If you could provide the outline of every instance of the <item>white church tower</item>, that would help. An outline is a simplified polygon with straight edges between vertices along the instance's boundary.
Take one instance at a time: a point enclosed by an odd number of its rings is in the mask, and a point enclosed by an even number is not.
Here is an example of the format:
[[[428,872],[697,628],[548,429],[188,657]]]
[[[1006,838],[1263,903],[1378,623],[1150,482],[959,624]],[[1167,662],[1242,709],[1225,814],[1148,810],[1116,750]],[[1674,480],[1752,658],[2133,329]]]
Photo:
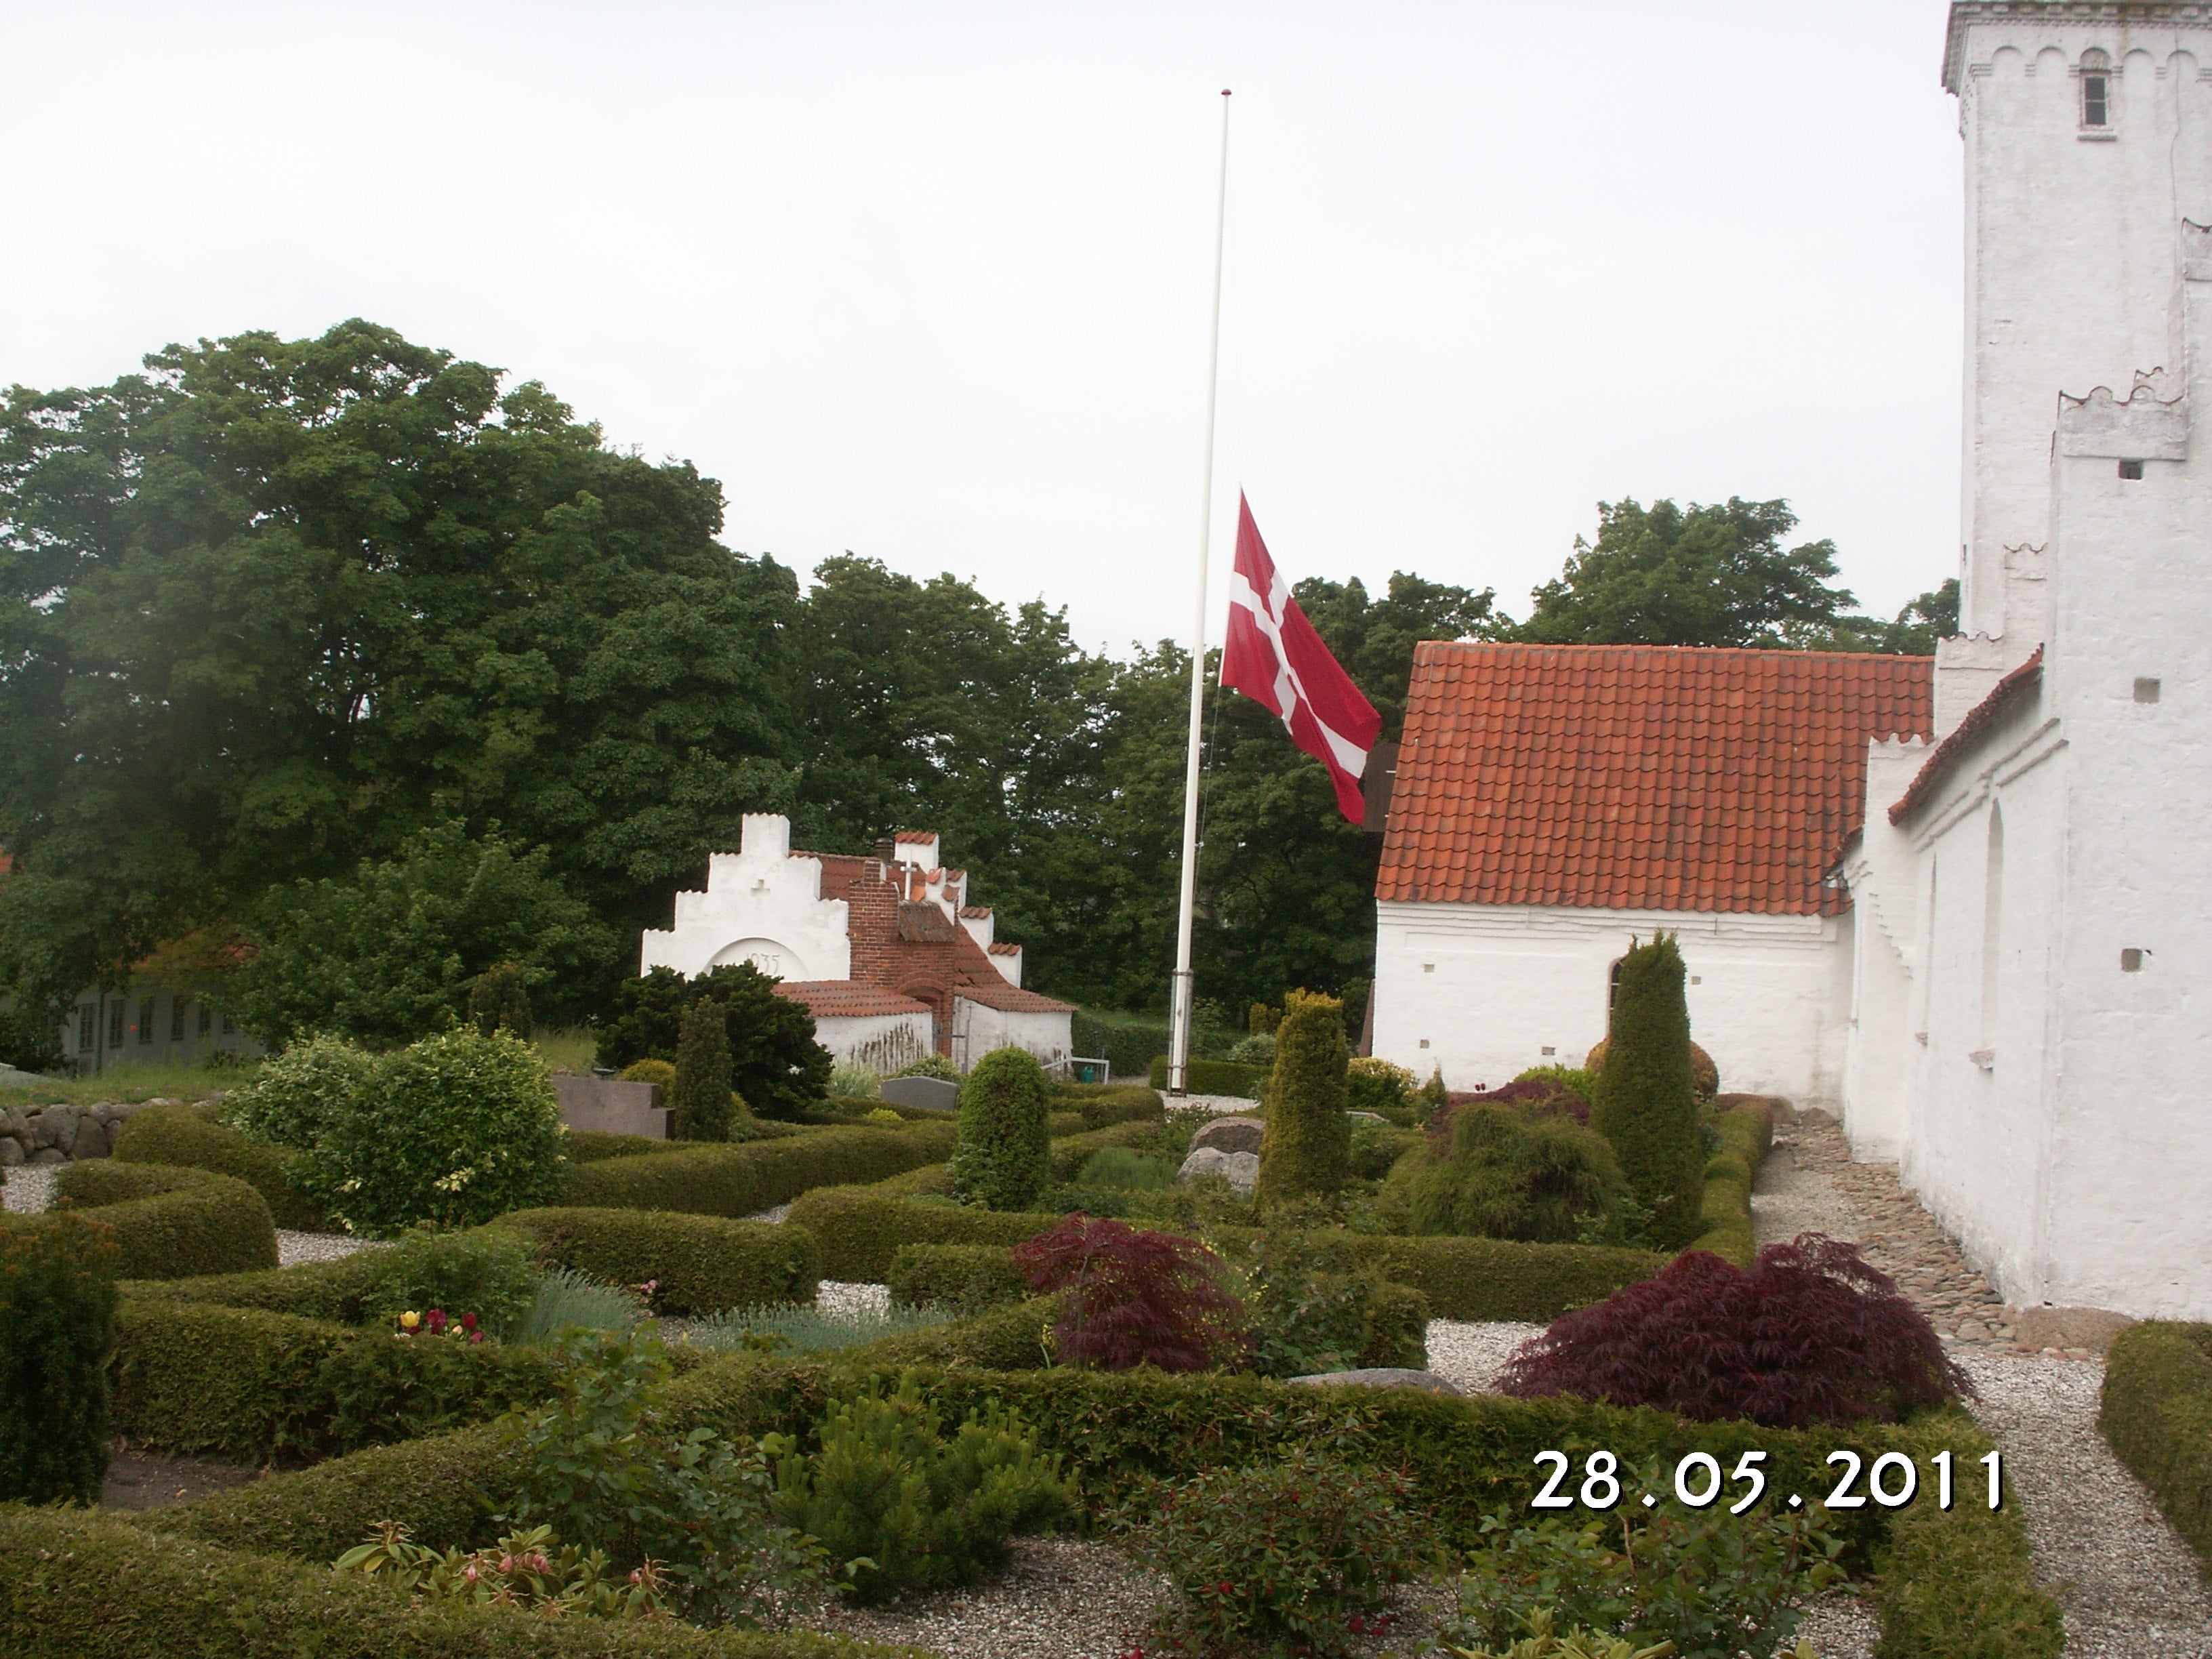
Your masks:
[[[1899,1158],[1905,1176],[2016,1305],[2094,1306],[2142,1316],[2212,1317],[2212,5],[1962,0],[1952,6],[1943,76],[1959,101],[1966,164],[1966,275],[1961,637],[1943,642],[1936,665],[1935,743],[1872,746],[1865,827],[1844,859],[1857,922],[1845,1125],[1861,1156]]]

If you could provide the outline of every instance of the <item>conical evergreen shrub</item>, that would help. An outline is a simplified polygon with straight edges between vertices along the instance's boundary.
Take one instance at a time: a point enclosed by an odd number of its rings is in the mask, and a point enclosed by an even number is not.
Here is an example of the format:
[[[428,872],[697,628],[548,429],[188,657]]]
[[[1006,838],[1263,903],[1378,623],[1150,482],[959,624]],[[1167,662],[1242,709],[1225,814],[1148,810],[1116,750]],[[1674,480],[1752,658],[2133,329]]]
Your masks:
[[[1674,937],[1662,933],[1647,945],[1634,945],[1620,964],[1606,1048],[1592,1103],[1591,1124],[1611,1145],[1636,1199],[1652,1212],[1646,1232],[1658,1248],[1672,1250],[1685,1247],[1698,1236],[1705,1160],[1698,1129],[1682,957]]]
[[[486,1037],[501,1030],[508,1030],[526,1042],[531,1039],[534,1029],[525,969],[520,963],[510,961],[495,965],[479,975],[471,988],[469,1001],[469,1020]]]
[[[955,1196],[999,1212],[1032,1209],[1042,1199],[1051,1180],[1047,1078],[1036,1057],[1019,1048],[1004,1048],[987,1053],[975,1065],[962,1085],[951,1173]]]
[[[685,1007],[682,1018],[673,1083],[669,1091],[668,1103],[672,1109],[672,1138],[691,1140],[728,1140],[735,1109],[731,1083],[732,1066],[723,1004],[705,999]]]
[[[1275,1055],[1269,1086],[1255,1200],[1262,1208],[1308,1196],[1334,1200],[1346,1179],[1351,1125],[1346,1112],[1346,1081],[1349,1050],[1338,1000],[1296,991],[1287,994],[1284,1016],[1277,1029]]]

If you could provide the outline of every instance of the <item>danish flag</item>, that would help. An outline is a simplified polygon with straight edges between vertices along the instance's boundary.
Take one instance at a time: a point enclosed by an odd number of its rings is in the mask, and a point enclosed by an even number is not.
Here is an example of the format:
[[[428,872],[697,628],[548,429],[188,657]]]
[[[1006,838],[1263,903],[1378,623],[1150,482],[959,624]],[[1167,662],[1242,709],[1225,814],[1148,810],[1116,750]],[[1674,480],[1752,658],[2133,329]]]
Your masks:
[[[1294,744],[1327,767],[1340,811],[1355,825],[1363,823],[1364,810],[1360,782],[1368,756],[1380,733],[1381,716],[1338,664],[1299,607],[1271,561],[1249,505],[1240,493],[1240,518],[1219,684],[1251,697],[1281,718]]]

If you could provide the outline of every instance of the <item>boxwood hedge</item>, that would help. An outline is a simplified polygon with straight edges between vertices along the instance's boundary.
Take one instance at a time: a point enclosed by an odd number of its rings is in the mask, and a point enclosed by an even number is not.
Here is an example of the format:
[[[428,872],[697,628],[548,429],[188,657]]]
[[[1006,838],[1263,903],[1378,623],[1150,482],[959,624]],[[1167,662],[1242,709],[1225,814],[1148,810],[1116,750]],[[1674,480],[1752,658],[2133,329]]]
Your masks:
[[[921,1200],[865,1186],[815,1188],[794,1201],[787,1223],[805,1226],[820,1244],[823,1278],[841,1281],[884,1282],[899,1246],[911,1243],[1015,1244],[1048,1229],[1060,1218],[1056,1215],[1020,1212],[996,1212]]]
[[[1078,1084],[1063,1082],[1052,1085],[1051,1096],[1055,1109],[1073,1109],[1082,1115],[1085,1130],[1095,1130],[1128,1121],[1160,1121],[1164,1115],[1164,1103],[1158,1089],[1137,1084]]]
[[[2212,1578],[2212,1324],[2147,1321],[2120,1332],[2112,1344],[2106,1364],[2099,1426],[2124,1464],[2152,1491],[2167,1519],[2195,1550]]]
[[[320,1211],[285,1177],[283,1166],[293,1150],[253,1141],[219,1121],[212,1104],[143,1106],[122,1122],[112,1155],[118,1162],[197,1168],[245,1180],[264,1196],[277,1227],[321,1231],[329,1225]]]
[[[1187,1087],[1190,1093],[1261,1099],[1270,1074],[1269,1066],[1191,1059],[1187,1065]],[[1156,1056],[1151,1065],[1149,1079],[1152,1089],[1158,1091],[1167,1087],[1170,1063],[1168,1055]]]
[[[72,1164],[64,1168],[56,1194],[113,1228],[121,1251],[115,1271],[122,1279],[161,1279],[222,1273],[276,1267],[275,1227],[268,1204],[255,1188],[240,1179],[197,1169],[101,1160]],[[37,1217],[15,1216],[8,1225],[37,1224]]]
[[[1721,1147],[1706,1164],[1698,1235],[1689,1248],[1711,1251],[1741,1266],[1750,1266],[1755,1254],[1750,1200],[1756,1177],[1771,1142],[1773,1103],[1759,1096],[1723,1096],[1711,1121],[1721,1139]]]
[[[495,1224],[522,1231],[532,1240],[544,1259],[613,1285],[656,1284],[655,1311],[678,1316],[713,1314],[734,1307],[813,1300],[820,1275],[818,1253],[813,1236],[804,1227],[680,1212],[573,1207],[520,1211],[501,1218]]]
[[[333,1574],[325,1563],[231,1549],[152,1529],[159,1514],[129,1522],[99,1511],[0,1506],[0,1553],[11,1565],[0,1577],[0,1648],[16,1659],[175,1659],[176,1655],[218,1653],[238,1659],[448,1659],[465,1653],[475,1659],[854,1659],[910,1652],[808,1632],[706,1632],[676,1621],[551,1620],[522,1608],[457,1601],[422,1605],[362,1576]]]
[[[969,1312],[1028,1298],[1030,1285],[1002,1246],[956,1244],[908,1244],[898,1248],[886,1273],[890,1302],[893,1307],[943,1306]]]
[[[740,1218],[783,1204],[816,1188],[877,1181],[950,1158],[953,1127],[948,1121],[893,1127],[837,1127],[731,1145],[702,1146],[586,1163],[568,1170],[562,1200],[568,1206],[663,1210]]]

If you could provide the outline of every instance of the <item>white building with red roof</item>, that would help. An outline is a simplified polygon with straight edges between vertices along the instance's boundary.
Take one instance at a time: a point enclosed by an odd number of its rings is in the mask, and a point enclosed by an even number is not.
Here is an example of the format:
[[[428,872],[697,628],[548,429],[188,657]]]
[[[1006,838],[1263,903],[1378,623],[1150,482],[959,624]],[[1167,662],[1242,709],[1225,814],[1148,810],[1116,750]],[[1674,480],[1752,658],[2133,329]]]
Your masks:
[[[689,977],[720,964],[746,962],[779,980],[778,994],[805,1005],[815,1016],[818,1039],[834,1056],[887,1073],[926,1054],[945,1054],[963,1068],[994,1047],[1019,1046],[1050,1066],[1070,1057],[1073,1006],[1022,987],[1021,949],[995,939],[993,912],[968,903],[966,872],[942,866],[937,833],[908,831],[879,841],[869,857],[792,849],[790,820],[780,815],[749,814],[742,821],[740,848],[710,857],[706,889],[677,894],[672,927],[643,933],[640,972],[666,966]]]

